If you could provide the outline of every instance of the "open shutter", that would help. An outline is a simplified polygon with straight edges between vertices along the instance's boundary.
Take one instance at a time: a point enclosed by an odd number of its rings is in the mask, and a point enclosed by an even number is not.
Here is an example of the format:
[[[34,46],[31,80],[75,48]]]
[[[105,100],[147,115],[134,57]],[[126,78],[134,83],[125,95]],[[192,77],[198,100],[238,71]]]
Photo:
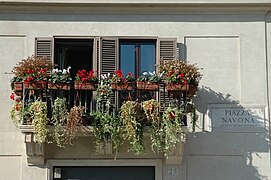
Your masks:
[[[100,69],[99,68],[100,63],[99,65],[100,55],[100,39],[99,37],[95,37],[94,40],[94,46],[93,61],[93,70],[97,70],[99,72]]]
[[[36,38],[35,41],[35,56],[38,57],[44,57],[48,58],[46,60],[53,62],[53,38],[47,37],[49,38]],[[47,73],[48,74],[52,73],[48,70]]]
[[[105,74],[109,73],[112,75],[117,68],[118,70],[118,39],[115,37],[102,37],[101,39],[100,37],[99,48],[100,55],[99,62],[99,70],[100,74]],[[116,108],[117,106],[117,97],[116,91],[115,93],[112,97],[112,104],[114,104]]]
[[[36,38],[35,41],[35,56],[40,57],[44,57],[45,55],[48,59],[52,60],[53,57],[52,52],[53,43],[52,42],[52,38]]]
[[[172,60],[179,56],[177,56],[177,39],[175,38],[159,38],[158,41],[158,57],[157,61],[158,67],[161,61],[166,60]],[[161,107],[161,111],[164,111],[165,108],[169,106],[169,95],[167,91],[166,93],[164,86],[162,85],[161,84],[159,96],[159,100]]]

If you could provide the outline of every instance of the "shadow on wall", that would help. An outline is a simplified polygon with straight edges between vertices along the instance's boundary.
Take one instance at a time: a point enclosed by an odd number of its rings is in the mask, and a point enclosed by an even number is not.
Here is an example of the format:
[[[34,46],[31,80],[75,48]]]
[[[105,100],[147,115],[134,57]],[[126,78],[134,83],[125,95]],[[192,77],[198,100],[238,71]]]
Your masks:
[[[244,173],[239,175],[244,177],[244,179],[259,180],[271,178],[264,175],[262,175],[258,169],[262,169],[265,167],[265,163],[270,164],[269,154],[270,146],[268,126],[264,124],[269,122],[265,117],[259,116],[253,112],[250,108],[243,107],[238,100],[233,100],[230,94],[226,94],[212,90],[210,87],[203,86],[198,89],[197,95],[193,100],[198,111],[202,116],[200,119],[204,124],[210,122],[212,126],[210,132],[204,132],[205,128],[201,128],[203,132],[188,134],[186,152],[189,158],[198,156],[201,157],[206,157],[206,162],[198,162],[202,163],[199,167],[206,165],[207,161],[207,157],[225,157],[223,161],[225,160],[226,167],[227,164],[226,158],[236,156],[236,157],[241,156],[244,162],[240,164],[241,171],[244,170]],[[227,107],[231,110],[235,109],[240,110],[244,109],[249,115],[239,116],[231,111],[229,118],[239,117],[243,118],[248,117],[252,118],[256,123],[256,127],[250,126],[253,122],[248,125],[238,122],[236,126],[229,125],[231,126],[221,127],[215,125],[222,124],[222,118],[218,119],[219,115],[213,116],[218,110],[224,112]],[[220,107],[210,112],[210,105]],[[263,121],[266,122],[258,128],[257,124]],[[222,177],[222,179],[228,179],[228,177]],[[220,166],[223,167],[223,162]],[[241,126],[237,125],[241,123]],[[256,167],[260,165],[260,167]]]

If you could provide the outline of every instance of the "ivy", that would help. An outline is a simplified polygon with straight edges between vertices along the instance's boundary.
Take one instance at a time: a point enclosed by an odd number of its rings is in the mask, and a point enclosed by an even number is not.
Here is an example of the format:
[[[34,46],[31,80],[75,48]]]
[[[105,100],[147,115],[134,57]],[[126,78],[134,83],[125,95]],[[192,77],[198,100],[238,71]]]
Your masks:
[[[131,147],[130,151],[134,151],[136,155],[144,154],[145,150],[145,147],[143,141],[143,128],[144,118],[141,109],[140,103],[139,103],[135,101],[127,101],[125,102],[124,102],[120,109],[120,118],[123,124],[124,134],[125,135],[124,139],[127,139],[130,143]]]
[[[39,143],[41,143],[45,142],[47,135],[48,131],[47,126],[47,107],[45,102],[37,101],[36,101],[32,103],[29,109],[29,111],[31,115],[30,119],[32,120],[32,123],[34,127],[35,133],[35,141]]]

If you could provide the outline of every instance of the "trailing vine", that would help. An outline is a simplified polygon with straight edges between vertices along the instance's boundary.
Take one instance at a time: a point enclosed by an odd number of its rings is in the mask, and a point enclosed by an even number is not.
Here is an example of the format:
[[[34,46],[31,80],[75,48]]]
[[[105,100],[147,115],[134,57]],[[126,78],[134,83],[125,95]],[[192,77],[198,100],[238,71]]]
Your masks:
[[[69,114],[68,114],[66,127],[65,134],[65,140],[64,144],[72,144],[72,141],[75,137],[76,133],[78,130],[78,126],[82,126],[82,117],[84,113],[84,107],[80,106],[75,106],[73,107],[72,107]]]
[[[52,135],[53,139],[59,147],[65,147],[66,141],[66,130],[65,125],[66,125],[69,114],[67,110],[66,101],[66,99],[64,98],[59,98],[55,99],[52,109],[52,117],[51,119],[54,126],[54,130]]]
[[[96,151],[98,151],[100,147],[106,145],[104,144],[111,141],[113,145],[113,149],[115,150],[115,158],[118,153],[119,149],[119,148],[122,143],[122,132],[121,123],[119,119],[115,113],[111,112],[110,105],[111,96],[113,93],[110,85],[107,81],[103,80],[102,80],[98,86],[97,90],[97,94],[96,98],[97,102],[97,107],[95,112],[94,110],[91,114],[94,120],[93,128],[94,132],[96,148]]]
[[[152,99],[147,101],[142,102],[142,107],[146,115],[147,119],[150,123],[151,125],[149,129],[151,141],[151,147],[152,151],[158,153],[163,151],[163,137],[162,137],[160,132],[161,126],[161,121],[159,115],[159,104],[156,100]]]
[[[39,143],[41,143],[45,142],[47,135],[48,131],[47,126],[47,107],[45,102],[37,101],[36,101],[32,103],[29,109],[29,111],[31,115],[32,123],[34,127],[35,133],[35,141]]]
[[[22,109],[22,103],[21,101],[17,102],[18,101],[14,101],[13,105],[10,112],[10,118],[12,119],[13,123],[16,127],[18,127],[22,120],[22,114],[23,116]]]
[[[163,152],[165,157],[168,157],[169,152],[173,149],[174,149],[176,145],[179,141],[179,135],[182,133],[181,128],[181,122],[183,115],[183,110],[178,107],[168,107],[164,112],[162,118],[161,126],[158,132],[161,137],[163,137],[163,139],[161,143],[162,147],[162,152]]]
[[[123,126],[124,131],[125,139],[129,140],[131,147],[130,151],[134,151],[136,155],[144,154],[145,150],[145,147],[143,141],[143,126],[144,128],[143,119],[144,119],[142,113],[140,103],[139,103],[135,101],[127,101],[122,104],[122,105],[120,109],[120,116]]]

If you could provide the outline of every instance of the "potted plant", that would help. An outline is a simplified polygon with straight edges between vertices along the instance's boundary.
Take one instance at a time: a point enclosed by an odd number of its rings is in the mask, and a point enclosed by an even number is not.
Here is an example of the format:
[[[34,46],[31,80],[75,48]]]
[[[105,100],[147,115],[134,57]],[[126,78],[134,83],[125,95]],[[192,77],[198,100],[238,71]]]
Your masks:
[[[177,60],[171,60],[167,61],[162,61],[159,67],[160,72],[164,74],[164,79],[166,83],[166,89],[169,91],[182,91],[189,92],[190,86],[194,91],[196,90],[192,87],[197,87],[202,76],[200,73],[200,68],[198,68],[196,64],[190,64],[183,61]],[[190,90],[191,94],[196,93],[191,91]]]
[[[96,74],[95,76],[95,71],[93,70],[89,71],[83,70],[78,70],[77,74],[76,75],[75,80],[76,80],[74,85],[74,89],[79,90],[96,90],[98,81],[98,78]]]
[[[129,72],[127,76],[124,76],[122,71],[120,70],[116,70],[113,75],[111,84],[112,90],[120,91],[122,90],[131,91],[133,88],[133,83],[135,82],[135,78],[134,75]]]
[[[71,67],[66,68],[68,69],[59,70],[56,68],[51,71],[51,74],[49,78],[48,85],[48,89],[57,89],[66,90],[70,90],[71,86],[72,77],[71,79],[70,75],[70,71]]]
[[[145,147],[143,141],[143,129],[145,121],[140,103],[136,101],[127,101],[122,104],[122,105],[120,109],[120,118],[122,122],[123,126],[123,129],[124,139],[129,141],[131,146],[130,151],[132,151],[137,155],[144,154],[145,150]]]
[[[159,88],[159,84],[161,81],[161,76],[158,76],[155,72],[155,71],[153,72],[144,72],[136,79],[137,83],[137,88],[138,90],[142,90],[157,91]]]
[[[52,63],[45,57],[38,57],[32,56],[25,59],[24,59],[20,62],[13,68],[13,72],[17,78],[23,79],[24,83],[24,88],[27,89],[45,89],[46,87],[46,79],[48,75],[47,71],[50,71],[52,67]]]

